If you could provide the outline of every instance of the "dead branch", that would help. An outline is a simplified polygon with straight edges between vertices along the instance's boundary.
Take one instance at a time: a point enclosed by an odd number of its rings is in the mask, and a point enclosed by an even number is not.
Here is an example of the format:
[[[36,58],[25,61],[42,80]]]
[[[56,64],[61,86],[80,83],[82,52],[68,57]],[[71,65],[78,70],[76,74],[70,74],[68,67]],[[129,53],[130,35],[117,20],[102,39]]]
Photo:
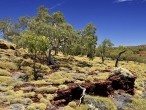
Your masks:
[[[83,101],[86,94],[85,91],[86,93],[86,88],[82,87],[79,85],[79,86],[83,91],[81,95],[80,100],[78,106],[80,106],[80,105]]]
[[[116,60],[115,67],[118,67],[118,63],[120,58],[122,54],[126,52],[126,50],[123,51],[118,54],[118,56]]]

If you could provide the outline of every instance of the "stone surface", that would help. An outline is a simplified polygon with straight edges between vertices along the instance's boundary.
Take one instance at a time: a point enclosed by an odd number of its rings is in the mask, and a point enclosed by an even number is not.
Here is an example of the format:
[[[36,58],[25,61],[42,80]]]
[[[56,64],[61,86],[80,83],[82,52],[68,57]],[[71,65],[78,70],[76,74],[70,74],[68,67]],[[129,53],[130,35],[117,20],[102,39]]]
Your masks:
[[[115,90],[120,90],[120,89],[125,91],[125,92],[130,94],[133,95],[134,95],[134,83],[136,79],[136,76],[130,72],[126,69],[122,68],[116,68],[113,73],[114,74],[111,74],[107,80],[111,81],[112,83],[112,88]]]
[[[13,104],[6,109],[8,110],[25,110],[25,107],[21,104]]]
[[[113,100],[118,109],[119,110],[124,110],[124,109],[128,104],[132,102],[132,96],[124,94],[116,94],[113,96]]]
[[[108,110],[108,109],[103,101],[100,101],[100,102],[93,98],[85,97],[84,101],[87,105],[88,103],[88,109],[91,110],[97,110],[95,109],[100,110]]]
[[[134,95],[134,83],[136,78],[132,73],[125,69],[121,69],[117,68],[117,70],[112,73],[106,80],[100,80],[94,83],[86,82],[81,84],[82,87],[86,88],[86,94],[91,95],[97,95],[107,97],[110,95],[113,95],[115,91],[123,93],[127,93],[131,95]],[[60,105],[61,104],[66,105],[73,100],[79,100],[82,94],[82,90],[83,91],[78,85],[79,84],[71,83],[67,85],[70,88],[63,90],[59,90],[57,93],[57,94],[52,103],[56,105]],[[123,100],[127,100],[125,99],[123,98]]]

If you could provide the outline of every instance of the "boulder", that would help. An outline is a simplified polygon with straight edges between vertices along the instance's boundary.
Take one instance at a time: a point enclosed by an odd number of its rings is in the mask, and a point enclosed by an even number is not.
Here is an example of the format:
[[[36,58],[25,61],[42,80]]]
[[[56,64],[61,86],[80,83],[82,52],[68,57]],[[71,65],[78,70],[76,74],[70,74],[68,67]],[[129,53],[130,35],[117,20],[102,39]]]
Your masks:
[[[132,96],[125,94],[114,94],[113,96],[113,100],[115,104],[118,109],[119,110],[124,110],[126,106],[130,103],[132,103]]]
[[[15,50],[15,46],[13,44],[3,40],[0,40],[0,48],[3,49],[10,49]]]
[[[133,74],[127,70],[122,68],[116,68],[112,74],[105,80],[98,80],[98,81],[93,83],[89,82],[85,82],[79,85],[74,83],[69,83],[68,86],[70,88],[58,90],[54,99],[52,102],[53,105],[66,105],[70,102],[74,100],[80,100],[81,97],[83,92],[83,89],[80,88],[80,86],[84,87],[86,89],[85,93],[88,95],[100,96],[107,97],[111,95],[112,97],[116,90],[119,94],[123,93],[127,93],[131,95],[134,95],[134,83],[136,78],[134,74]],[[115,100],[119,100],[117,102],[115,101],[116,104],[120,107],[125,104],[124,101],[130,101],[130,99],[124,98],[124,96],[117,96],[116,95]],[[96,106],[95,106],[95,108],[101,108]],[[122,98],[121,101],[120,99],[119,101],[120,97]],[[93,102],[94,104],[94,99]],[[102,105],[102,102],[101,103]]]
[[[115,68],[115,69],[112,74],[111,74],[107,80],[111,81],[113,83],[111,85],[114,90],[121,90],[119,89],[124,90],[126,93],[130,93],[128,94],[134,95],[134,83],[136,79],[136,76],[133,74],[128,70],[124,68]]]

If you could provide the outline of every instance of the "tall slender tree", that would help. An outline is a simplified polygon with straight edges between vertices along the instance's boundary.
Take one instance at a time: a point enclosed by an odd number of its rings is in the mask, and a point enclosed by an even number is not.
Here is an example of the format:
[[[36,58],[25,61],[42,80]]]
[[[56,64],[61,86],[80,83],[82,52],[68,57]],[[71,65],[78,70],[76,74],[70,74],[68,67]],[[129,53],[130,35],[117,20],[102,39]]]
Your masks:
[[[98,46],[98,50],[102,59],[102,63],[104,63],[106,55],[107,50],[111,48],[114,44],[108,39],[104,39],[100,45]]]
[[[93,58],[95,54],[96,47],[98,38],[96,34],[96,27],[91,23],[90,23],[83,29],[82,34],[82,40],[83,48],[81,48],[85,51],[85,55],[86,54],[88,58],[93,59]]]

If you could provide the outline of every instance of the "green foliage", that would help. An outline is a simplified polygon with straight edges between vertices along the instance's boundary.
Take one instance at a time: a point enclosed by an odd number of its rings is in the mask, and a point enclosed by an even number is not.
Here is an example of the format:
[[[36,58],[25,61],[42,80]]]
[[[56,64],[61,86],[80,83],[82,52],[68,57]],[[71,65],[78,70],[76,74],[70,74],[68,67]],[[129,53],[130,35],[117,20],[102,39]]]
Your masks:
[[[124,109],[127,110],[145,110],[146,108],[146,99],[136,98],[134,99],[133,99],[132,103],[131,103]]]
[[[8,70],[0,69],[0,76],[9,76],[10,74],[10,72],[6,71]]]
[[[68,105],[73,108],[77,107],[77,106],[76,102],[72,101],[71,103],[70,101]]]
[[[73,76],[75,75],[71,74],[67,74],[61,71],[60,72],[56,72],[50,75],[48,81],[49,82],[54,84],[58,84],[61,85],[66,82],[74,81]]]
[[[46,105],[43,103],[34,103],[28,106],[28,110],[37,110],[37,109],[41,110],[45,110],[46,109]]]
[[[86,104],[82,104],[75,109],[77,110],[88,110],[89,108],[90,107]]]
[[[12,77],[2,76],[0,76],[0,84],[8,84],[6,85],[14,83],[14,79],[13,81]]]
[[[58,88],[61,89],[67,89],[69,87],[66,85],[59,85]]]
[[[15,63],[6,61],[7,62],[0,61],[0,68],[8,70],[16,70],[17,69],[17,65]]]
[[[65,106],[64,109],[65,110],[75,110],[73,108],[69,106]]]
[[[54,98],[53,94],[47,94],[47,100],[49,100],[49,101],[54,99]]]
[[[20,45],[17,47],[23,47],[28,48],[29,52],[32,53],[38,53],[45,54],[45,52],[48,48],[52,50],[55,50],[55,54],[57,54],[60,50],[63,54],[68,55],[88,55],[86,56],[90,59],[94,59],[93,58],[95,54],[95,50],[97,41],[96,31],[96,27],[91,23],[90,23],[81,31],[76,30],[65,20],[64,15],[60,12],[55,12],[51,14],[50,14],[48,9],[41,5],[38,9],[36,16],[30,17],[24,16],[20,17],[17,23],[10,23],[7,21],[2,20],[0,23],[1,28],[0,29],[5,36],[7,37],[9,36],[5,34],[4,30],[8,29],[9,27],[12,31],[12,35],[8,35],[11,37],[12,41]],[[49,55],[50,57],[51,55],[51,51]],[[10,24],[12,25],[10,27],[9,23]]]
[[[24,93],[24,97],[27,97],[25,98],[29,97],[33,97],[35,94],[35,92],[30,92],[28,93]]]
[[[96,97],[94,96],[86,96],[85,99],[85,103],[87,103],[91,104],[94,99],[96,102],[96,106],[99,106],[96,108],[103,110],[101,109],[113,110],[117,110],[117,108],[112,100],[109,98],[97,96]],[[94,104],[93,106],[95,106]]]
[[[41,87],[36,89],[36,91],[46,93],[53,93],[59,89],[57,87],[49,86],[51,87],[47,86],[49,87],[45,86],[47,87]]]
[[[40,103],[43,103],[47,105],[51,105],[50,101],[44,98],[41,98],[40,101]]]
[[[46,51],[49,47],[50,43],[48,38],[44,36],[40,35],[38,35],[34,32],[28,31],[24,31],[26,32],[21,33],[20,38],[19,45],[23,47],[28,49],[28,51],[32,54],[34,62],[33,63],[33,68],[34,72],[33,70],[34,75],[34,79],[36,80],[38,79],[38,75],[36,71],[36,59],[39,54],[43,55],[41,54],[45,55],[47,53],[45,53]]]
[[[89,59],[93,59],[95,52],[97,41],[98,39],[96,35],[96,27],[91,23],[90,23],[83,29],[82,34],[82,42],[83,50],[81,50],[85,52],[85,56],[86,54]]]
[[[102,63],[104,63],[105,58],[109,51],[113,45],[113,43],[108,39],[103,40],[102,42],[98,47],[96,51],[97,53],[96,54],[100,56],[102,59]]]
[[[42,53],[40,52],[44,53],[47,49],[49,46],[49,40],[44,36],[39,36],[35,33],[28,31],[25,32],[21,34],[21,38],[19,42],[20,45],[25,48],[28,48],[29,52],[31,52],[33,54],[39,52],[37,53]]]

